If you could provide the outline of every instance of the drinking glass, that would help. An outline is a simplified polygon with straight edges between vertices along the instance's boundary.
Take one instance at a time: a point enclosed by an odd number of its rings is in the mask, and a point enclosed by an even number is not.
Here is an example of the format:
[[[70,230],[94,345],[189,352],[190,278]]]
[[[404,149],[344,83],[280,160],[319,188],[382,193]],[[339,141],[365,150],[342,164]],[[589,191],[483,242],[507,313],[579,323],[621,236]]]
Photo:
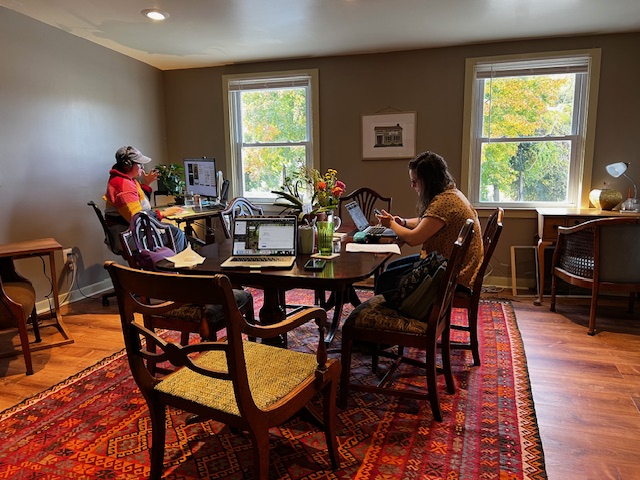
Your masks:
[[[318,249],[320,254],[324,256],[330,256],[333,252],[333,243],[334,223],[332,218],[331,220],[321,221],[317,221],[318,237]]]
[[[341,221],[339,217],[335,216],[332,212],[328,212],[326,216],[326,220],[317,222],[318,234],[318,249],[320,254],[324,256],[329,256],[333,254],[333,233],[341,226]]]

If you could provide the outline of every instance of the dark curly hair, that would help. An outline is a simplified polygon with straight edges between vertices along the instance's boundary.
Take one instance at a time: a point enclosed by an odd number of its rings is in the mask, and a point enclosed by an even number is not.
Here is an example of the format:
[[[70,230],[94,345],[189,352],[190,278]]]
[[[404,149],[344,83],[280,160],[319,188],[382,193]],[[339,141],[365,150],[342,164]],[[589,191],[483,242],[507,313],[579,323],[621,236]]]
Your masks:
[[[416,176],[422,183],[422,189],[417,206],[417,212],[421,216],[435,196],[441,193],[451,185],[455,186],[455,181],[448,169],[448,165],[442,156],[430,151],[426,151],[418,155],[409,162],[408,168],[415,172]]]

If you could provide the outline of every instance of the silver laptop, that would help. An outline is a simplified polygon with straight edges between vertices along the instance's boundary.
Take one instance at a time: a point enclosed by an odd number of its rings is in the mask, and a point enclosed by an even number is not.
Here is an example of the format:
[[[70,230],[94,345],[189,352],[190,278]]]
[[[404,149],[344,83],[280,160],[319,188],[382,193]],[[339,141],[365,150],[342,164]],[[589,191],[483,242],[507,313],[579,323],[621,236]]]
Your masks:
[[[234,218],[232,240],[233,244],[231,256],[221,264],[221,268],[248,268],[253,269],[276,268],[282,269],[291,268],[295,262],[297,251],[297,217],[241,217]]]
[[[377,235],[391,237],[395,237],[396,235],[392,229],[381,226],[371,226],[368,220],[365,216],[360,207],[356,201],[354,201],[344,204],[353,221],[358,231],[371,235]]]

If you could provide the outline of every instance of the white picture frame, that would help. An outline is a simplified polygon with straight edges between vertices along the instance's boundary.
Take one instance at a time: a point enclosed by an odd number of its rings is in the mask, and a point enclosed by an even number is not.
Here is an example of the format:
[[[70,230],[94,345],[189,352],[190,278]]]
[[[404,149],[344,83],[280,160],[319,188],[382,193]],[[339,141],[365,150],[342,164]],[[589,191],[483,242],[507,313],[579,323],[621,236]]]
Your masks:
[[[362,115],[362,154],[363,160],[408,159],[415,156],[416,148],[416,126],[417,116],[416,112],[399,112],[397,113],[387,113]]]

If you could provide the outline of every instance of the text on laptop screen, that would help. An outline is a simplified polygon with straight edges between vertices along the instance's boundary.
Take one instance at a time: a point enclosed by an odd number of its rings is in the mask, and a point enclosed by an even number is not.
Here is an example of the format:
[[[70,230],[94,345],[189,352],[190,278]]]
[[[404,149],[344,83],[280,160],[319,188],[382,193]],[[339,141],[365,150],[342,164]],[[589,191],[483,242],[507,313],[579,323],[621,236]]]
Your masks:
[[[358,204],[354,201],[345,205],[346,208],[352,219],[358,230],[362,231],[369,226],[369,222],[362,211]]]
[[[280,219],[272,218],[237,218],[234,222],[233,247],[233,255],[278,255],[295,256],[295,230],[296,224],[295,219],[287,218]]]

